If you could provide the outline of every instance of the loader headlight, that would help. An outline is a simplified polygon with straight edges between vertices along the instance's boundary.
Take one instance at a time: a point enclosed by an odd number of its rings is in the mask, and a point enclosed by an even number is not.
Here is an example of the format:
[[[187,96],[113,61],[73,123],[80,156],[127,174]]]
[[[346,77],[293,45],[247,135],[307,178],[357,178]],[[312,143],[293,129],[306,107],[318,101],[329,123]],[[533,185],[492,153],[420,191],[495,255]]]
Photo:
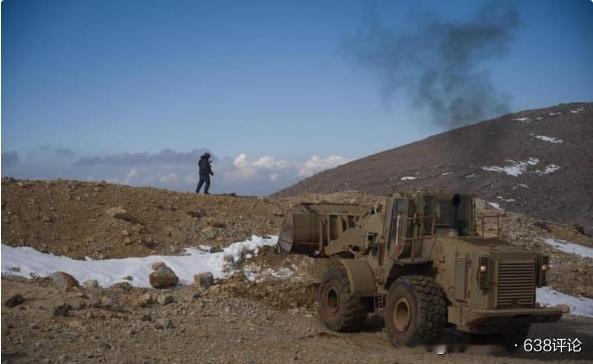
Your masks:
[[[546,286],[547,284],[547,272],[549,269],[549,257],[547,256],[542,255],[538,255],[536,259],[536,286],[539,287]]]
[[[480,289],[487,289],[488,287],[488,257],[480,257],[478,262],[479,266],[478,271],[478,285]]]

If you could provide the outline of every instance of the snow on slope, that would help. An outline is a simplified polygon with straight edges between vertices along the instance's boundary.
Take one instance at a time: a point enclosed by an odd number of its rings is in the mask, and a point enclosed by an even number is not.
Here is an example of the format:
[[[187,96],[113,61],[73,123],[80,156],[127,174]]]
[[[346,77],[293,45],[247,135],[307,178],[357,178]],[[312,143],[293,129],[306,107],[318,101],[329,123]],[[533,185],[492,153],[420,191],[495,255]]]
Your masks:
[[[37,276],[46,277],[57,271],[63,271],[73,275],[80,282],[91,279],[96,279],[101,286],[110,286],[116,283],[124,281],[122,277],[129,276],[133,278],[130,282],[135,287],[150,287],[148,275],[152,272],[151,266],[153,262],[162,261],[174,270],[180,279],[181,284],[190,284],[193,280],[193,274],[209,271],[217,278],[224,278],[232,274],[232,266],[229,268],[229,259],[237,263],[245,252],[247,258],[251,255],[257,255],[259,249],[265,246],[273,246],[277,244],[278,237],[264,238],[254,236],[249,240],[234,243],[219,253],[209,253],[199,249],[191,248],[186,249],[186,255],[178,256],[150,256],[139,258],[131,258],[100,260],[75,260],[67,257],[41,253],[29,247],[13,247],[2,244],[2,261],[1,270],[3,275],[16,275],[28,278]],[[549,287],[537,288],[537,302],[545,306],[553,306],[564,304],[569,306],[573,315],[577,315],[593,317],[593,299],[572,296],[556,291]],[[288,268],[259,270],[259,267],[248,265],[245,274],[247,279],[257,282],[269,276],[279,279],[288,279],[294,274],[294,270]],[[577,246],[586,250],[582,251],[572,247],[573,251],[583,252],[589,257],[593,257],[593,249]],[[564,247],[577,245],[555,239],[546,239],[554,242]],[[207,250],[206,245],[200,248]]]
[[[554,144],[558,144],[563,143],[563,140],[552,137],[545,136],[541,135],[535,135],[534,138],[547,142]]]
[[[256,256],[260,247],[269,246],[276,246],[278,237],[263,238],[254,235],[250,240],[233,243],[222,252],[216,253],[210,253],[194,248],[187,248],[184,256],[161,256],[157,255],[142,257],[100,260],[77,260],[62,256],[57,256],[42,253],[30,247],[13,247],[2,244],[2,259],[1,268],[2,274],[17,275],[29,278],[36,276],[46,277],[57,271],[63,271],[72,275],[80,282],[91,279],[96,279],[101,286],[110,286],[116,283],[123,281],[123,277],[129,276],[133,278],[131,284],[138,287],[150,287],[149,276],[152,271],[151,264],[160,260],[176,272],[182,285],[192,283],[194,274],[202,272],[211,272],[215,278],[224,278],[232,273],[232,266],[229,261],[238,262],[244,252],[250,252]]]
[[[544,170],[537,170],[535,171],[538,175],[542,176],[541,175],[553,173],[561,168],[560,166],[553,164],[549,164],[551,165],[547,165]]]
[[[550,287],[543,287],[541,288],[537,288],[536,295],[537,302],[545,306],[554,306],[562,304],[568,305],[570,308],[570,314],[580,316],[593,317],[593,299],[582,297],[574,297],[555,290]]]
[[[593,258],[593,248],[590,248],[564,240],[560,239],[546,238],[542,238],[543,241],[557,250],[559,250],[569,254],[578,255],[588,258]]]
[[[527,160],[521,161],[507,160],[509,163],[509,165],[501,167],[499,166],[486,166],[482,167],[482,170],[496,172],[505,173],[508,175],[516,177],[526,172],[529,166],[533,166],[539,164],[539,159],[531,157]]]

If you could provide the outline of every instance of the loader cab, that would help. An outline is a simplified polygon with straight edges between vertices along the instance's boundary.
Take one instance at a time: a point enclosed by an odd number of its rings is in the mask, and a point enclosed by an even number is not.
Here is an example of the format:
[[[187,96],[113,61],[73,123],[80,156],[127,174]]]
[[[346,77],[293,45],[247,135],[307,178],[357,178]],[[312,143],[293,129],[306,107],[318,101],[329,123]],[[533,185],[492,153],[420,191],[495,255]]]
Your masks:
[[[471,195],[457,194],[438,194],[414,193],[412,194],[401,194],[393,195],[390,203],[391,209],[387,215],[389,222],[386,226],[389,230],[385,233],[388,238],[387,251],[393,256],[401,258],[413,258],[421,256],[423,243],[428,240],[433,240],[438,236],[465,236],[474,235],[474,212],[473,199]]]
[[[431,209],[436,218],[436,229],[437,235],[441,235],[445,234],[449,236],[469,236],[474,234],[474,212],[473,199],[471,195],[456,194],[445,196],[435,196],[432,202]]]

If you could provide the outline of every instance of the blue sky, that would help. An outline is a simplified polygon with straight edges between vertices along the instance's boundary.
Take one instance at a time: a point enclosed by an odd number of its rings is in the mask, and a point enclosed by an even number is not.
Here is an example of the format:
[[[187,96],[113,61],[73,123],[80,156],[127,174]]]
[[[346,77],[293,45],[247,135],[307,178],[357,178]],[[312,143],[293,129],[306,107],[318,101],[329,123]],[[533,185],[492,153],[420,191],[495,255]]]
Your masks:
[[[344,52],[344,43],[366,30],[370,18],[378,22],[394,36],[413,33],[428,17],[449,24],[469,22],[480,9],[488,11],[493,2],[459,1],[370,2],[352,1],[128,1],[6,0],[2,2],[2,131],[3,175],[31,178],[54,178],[103,179],[132,184],[149,184],[184,190],[192,190],[194,169],[186,153],[212,150],[219,172],[214,192],[268,193],[327,167],[417,140],[449,128],[423,106],[415,103],[408,88],[397,88],[386,95],[383,74]],[[593,1],[536,1],[511,2],[519,17],[502,54],[475,63],[476,72],[486,76],[496,92],[505,96],[508,111],[542,107],[564,102],[593,101]],[[161,150],[170,149],[179,155],[179,163],[160,162]],[[87,167],[78,161],[82,158],[104,157]],[[109,164],[115,155],[118,165]]]

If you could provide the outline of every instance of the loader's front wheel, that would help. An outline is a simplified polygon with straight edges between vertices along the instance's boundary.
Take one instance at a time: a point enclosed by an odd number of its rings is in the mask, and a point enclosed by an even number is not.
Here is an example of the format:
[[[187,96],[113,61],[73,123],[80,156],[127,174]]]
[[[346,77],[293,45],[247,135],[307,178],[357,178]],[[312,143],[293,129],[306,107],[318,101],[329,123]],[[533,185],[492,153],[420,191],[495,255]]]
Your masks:
[[[402,276],[392,284],[387,296],[385,311],[385,322],[390,341],[395,347],[408,346],[432,342],[440,336],[446,323],[446,304],[442,290],[432,278],[423,276]]]
[[[327,270],[323,277],[319,292],[319,314],[322,322],[330,329],[336,331],[356,331],[364,322],[367,315],[367,309],[361,297],[354,297],[351,293],[350,285],[345,268],[341,264],[337,264]]]

